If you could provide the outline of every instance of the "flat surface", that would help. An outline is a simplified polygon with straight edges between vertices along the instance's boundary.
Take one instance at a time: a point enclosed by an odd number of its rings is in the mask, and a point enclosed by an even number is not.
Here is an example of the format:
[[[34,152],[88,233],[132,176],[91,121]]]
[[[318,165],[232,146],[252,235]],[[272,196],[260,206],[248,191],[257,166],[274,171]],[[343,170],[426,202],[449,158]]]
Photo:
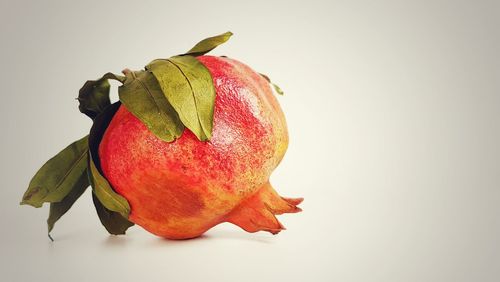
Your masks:
[[[0,236],[0,281],[337,281],[426,282],[497,281],[500,276],[500,67],[498,52],[500,48],[500,9],[498,1],[307,1],[302,4],[291,1],[217,1],[197,3],[190,1],[71,1],[10,1],[0,0],[0,72],[1,164],[0,214],[2,225]],[[96,79],[109,70],[118,74],[123,68],[140,69],[152,59],[166,57],[185,51],[200,39],[227,31],[235,32],[234,38],[213,53],[239,59],[260,72],[268,74],[287,94],[279,99],[288,121],[291,141],[286,157],[270,180],[282,196],[304,197],[303,213],[278,217],[288,229],[275,237],[266,233],[248,234],[229,224],[218,226],[199,239],[184,241],[161,240],[138,227],[132,228],[126,237],[110,237],[100,225],[87,192],[55,227],[53,244],[47,239],[45,222],[49,208],[36,209],[17,205],[32,175],[45,161],[71,142],[87,134],[91,121],[78,112],[75,97],[86,79]]]

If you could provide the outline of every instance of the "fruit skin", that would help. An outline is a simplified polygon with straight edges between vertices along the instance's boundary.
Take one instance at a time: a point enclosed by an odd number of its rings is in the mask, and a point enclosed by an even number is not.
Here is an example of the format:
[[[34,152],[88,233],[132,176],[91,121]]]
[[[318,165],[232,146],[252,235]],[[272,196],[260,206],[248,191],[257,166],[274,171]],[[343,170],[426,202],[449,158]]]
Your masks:
[[[288,134],[284,115],[267,81],[260,75],[242,63],[225,57],[201,56],[197,59],[207,67],[211,74],[216,92],[212,138],[206,142],[199,141],[192,132],[186,129],[180,138],[172,142],[165,142],[159,139],[122,105],[113,118],[104,135],[99,147],[99,155],[103,173],[116,192],[127,199],[131,207],[130,220],[156,235],[171,239],[185,239],[199,236],[212,227],[222,222],[231,222],[250,232],[265,230],[274,234],[284,229],[274,215],[289,212],[297,212],[301,210],[297,206],[303,199],[289,199],[280,197],[269,184],[270,174],[281,161],[288,146]]]

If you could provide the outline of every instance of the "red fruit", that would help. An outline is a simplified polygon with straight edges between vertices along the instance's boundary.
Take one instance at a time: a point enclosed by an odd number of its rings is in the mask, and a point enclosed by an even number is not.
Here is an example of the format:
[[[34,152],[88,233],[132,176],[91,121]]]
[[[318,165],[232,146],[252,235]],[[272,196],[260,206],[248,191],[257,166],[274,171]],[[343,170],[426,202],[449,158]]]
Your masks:
[[[116,191],[128,200],[131,208],[129,220],[157,235],[171,239],[185,239],[199,236],[212,227],[223,222],[231,222],[249,232],[268,231],[274,234],[284,229],[274,214],[299,212],[298,205],[303,199],[290,199],[280,197],[269,183],[270,174],[282,159],[288,144],[288,135],[284,115],[268,83],[262,76],[238,61],[222,57],[202,56],[197,59],[207,67],[212,76],[216,94],[212,138],[207,142],[200,141],[187,128],[180,138],[172,142],[165,142],[159,139],[123,106],[117,111],[105,133],[99,147],[99,155],[103,173]]]

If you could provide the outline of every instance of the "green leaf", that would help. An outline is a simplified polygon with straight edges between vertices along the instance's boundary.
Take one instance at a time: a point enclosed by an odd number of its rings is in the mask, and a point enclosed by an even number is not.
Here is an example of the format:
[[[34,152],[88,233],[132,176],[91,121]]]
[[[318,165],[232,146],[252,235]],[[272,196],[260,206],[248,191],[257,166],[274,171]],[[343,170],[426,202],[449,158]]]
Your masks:
[[[21,205],[27,204],[37,208],[42,206],[43,202],[58,202],[62,200],[74,189],[78,188],[79,180],[86,171],[88,155],[87,153],[88,145],[88,135],[71,144],[45,163],[38,171],[29,183],[29,186],[22,199]]]
[[[88,116],[93,119],[108,106],[111,104],[109,95],[110,85],[107,79],[100,79],[98,80],[91,80],[87,81],[79,91],[79,95],[77,99],[79,102],[79,110]]]
[[[102,137],[112,118],[120,106],[120,103],[114,103],[108,107],[94,119],[94,123],[90,131],[89,140],[89,163],[88,165],[90,173],[89,178],[94,192],[101,203],[109,210],[120,213],[124,218],[128,218],[130,211],[130,207],[126,199],[114,191],[109,183],[103,175],[100,166],[100,161],[98,155],[98,150]]]
[[[269,77],[267,75],[260,73],[261,76],[269,83],[271,83],[271,81]]]
[[[211,75],[207,68],[193,56],[178,56],[165,60],[156,60],[150,63],[146,69],[151,71],[156,78],[160,86],[163,93],[169,102],[177,112],[183,124],[193,132],[201,141],[205,141],[211,138],[213,123],[213,117],[215,98],[215,90]]]
[[[279,95],[284,95],[284,93],[281,88],[277,85],[273,83],[271,83],[275,90]]]
[[[281,88],[277,85],[271,82],[270,78],[266,75],[261,73],[260,75],[268,81],[273,87],[277,94],[278,93],[280,95],[284,95],[284,93]]]
[[[184,127],[177,113],[163,94],[161,89],[152,73],[148,71],[139,71],[135,72],[126,72],[127,79],[124,84],[119,87],[119,96],[120,100],[129,111],[146,125],[148,129],[161,139],[168,142],[175,140],[182,134]]]
[[[182,55],[187,55],[198,56],[203,55],[229,40],[229,38],[234,34],[231,32],[227,32],[222,34],[204,39],[198,43],[192,48],[187,52]]]
[[[55,223],[69,210],[79,197],[82,195],[89,185],[89,180],[86,171],[80,178],[74,188],[70,192],[62,201],[50,204],[49,216],[47,220],[48,228],[48,234],[52,231]]]
[[[91,173],[91,181],[93,188],[94,193],[102,204],[108,209],[112,211],[120,213],[123,217],[128,218],[128,214],[130,213],[130,207],[127,200],[123,197],[115,192],[111,187],[109,183],[101,174],[98,170],[94,163],[91,156],[89,159],[90,164],[89,165]]]
[[[124,77],[115,75],[111,73],[107,73],[101,78],[97,80],[88,80],[82,87],[79,92],[79,95],[77,99],[79,102],[79,111],[89,116],[92,120],[107,107],[111,104],[109,95],[110,89],[110,85],[107,79],[114,79],[123,82],[125,78]]]
[[[110,234],[124,234],[127,229],[134,224],[127,220],[130,209],[127,201],[122,197],[114,192],[106,179],[102,176],[100,166],[100,161],[98,157],[98,151],[99,145],[106,130],[114,115],[121,105],[121,103],[117,102],[108,107],[94,119],[94,123],[91,129],[89,140],[89,161],[90,163],[88,173],[89,173],[88,178],[93,188],[92,196],[100,221]],[[112,203],[108,203],[106,195],[100,198],[96,195],[101,192],[107,192],[111,194],[111,199]],[[112,206],[118,206],[118,210],[114,211],[109,208]],[[104,191],[101,191],[102,187],[98,185],[104,185]],[[98,183],[95,181],[96,177],[100,182]],[[117,201],[113,199],[117,197]],[[121,209],[124,205],[125,209]]]
[[[135,224],[124,218],[121,214],[107,209],[99,200],[95,193],[92,193],[92,197],[97,213],[102,224],[110,234],[116,235],[120,235],[125,234],[128,228]]]

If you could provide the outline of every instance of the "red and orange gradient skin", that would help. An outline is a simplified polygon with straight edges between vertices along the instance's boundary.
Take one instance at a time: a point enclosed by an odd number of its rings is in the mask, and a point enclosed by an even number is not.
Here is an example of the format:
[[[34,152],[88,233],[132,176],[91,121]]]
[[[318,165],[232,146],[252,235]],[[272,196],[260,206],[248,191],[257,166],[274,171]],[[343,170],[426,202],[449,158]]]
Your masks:
[[[275,234],[284,229],[274,215],[301,211],[297,206],[303,200],[280,197],[269,183],[269,177],[283,157],[288,145],[288,136],[285,118],[268,82],[260,75],[241,62],[223,57],[201,56],[197,59],[207,67],[212,76],[216,92],[212,138],[206,142],[199,141],[193,133],[186,129],[180,138],[172,142],[165,142],[159,139],[122,105],[114,116],[105,133],[99,147],[99,155],[103,172],[115,191],[127,199],[131,207],[130,220],[156,235],[171,239],[185,239],[197,237],[219,223],[230,222],[249,232],[268,231]]]

